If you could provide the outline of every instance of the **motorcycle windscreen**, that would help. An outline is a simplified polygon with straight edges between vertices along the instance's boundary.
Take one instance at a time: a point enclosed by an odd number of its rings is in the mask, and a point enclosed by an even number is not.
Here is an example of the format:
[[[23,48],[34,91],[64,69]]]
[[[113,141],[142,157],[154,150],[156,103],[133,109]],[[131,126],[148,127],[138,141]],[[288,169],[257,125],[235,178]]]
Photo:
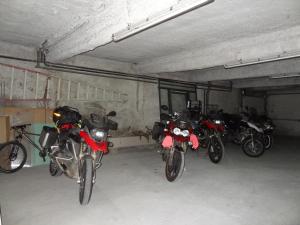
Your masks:
[[[190,141],[192,144],[192,148],[194,149],[198,149],[199,146],[199,142],[197,136],[193,134],[191,134],[190,137]]]
[[[163,148],[171,148],[173,145],[173,138],[169,135],[167,135],[164,139],[162,143]]]

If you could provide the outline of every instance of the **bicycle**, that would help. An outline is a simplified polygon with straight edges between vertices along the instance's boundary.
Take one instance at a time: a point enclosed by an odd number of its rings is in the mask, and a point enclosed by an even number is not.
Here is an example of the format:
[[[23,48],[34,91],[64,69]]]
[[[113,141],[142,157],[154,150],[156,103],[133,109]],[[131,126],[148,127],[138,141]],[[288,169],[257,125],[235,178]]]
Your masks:
[[[21,169],[25,165],[27,158],[27,152],[25,147],[21,142],[23,138],[38,150],[40,155],[43,159],[45,162],[45,159],[46,153],[31,139],[29,135],[37,136],[41,136],[38,134],[31,133],[27,131],[26,132],[26,128],[32,124],[21,124],[23,125],[12,126],[11,128],[14,132],[15,137],[13,141],[6,142],[0,145],[0,158],[2,163],[0,163],[0,172],[7,173],[12,173],[16,172]]]

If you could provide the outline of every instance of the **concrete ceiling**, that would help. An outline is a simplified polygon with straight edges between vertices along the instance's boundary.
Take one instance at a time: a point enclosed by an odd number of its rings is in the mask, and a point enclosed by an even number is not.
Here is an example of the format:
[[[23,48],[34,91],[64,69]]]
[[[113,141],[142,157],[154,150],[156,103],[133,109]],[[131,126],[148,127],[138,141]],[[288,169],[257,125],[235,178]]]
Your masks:
[[[122,61],[139,63],[156,57],[167,56],[172,54],[197,48],[203,49],[217,44],[223,42],[233,41],[247,37],[251,37],[284,29],[299,25],[300,21],[300,0],[281,1],[267,0],[231,0],[223,1],[217,0],[211,4],[184,15],[132,37],[118,43],[111,43],[96,49],[88,54],[98,57],[102,57]]]
[[[137,72],[150,74],[155,73],[194,70],[211,67],[237,61],[289,53],[300,51],[300,0],[281,1],[267,0],[216,0],[211,4],[205,6],[117,43],[112,41],[112,35],[127,28],[128,24],[135,24],[151,15],[161,12],[171,6],[185,2],[190,5],[198,0],[151,0],[75,0],[71,1],[51,0],[2,0],[0,4],[0,40],[27,46],[38,47],[47,39],[49,52],[47,58],[52,61],[60,61],[78,54],[86,54],[101,58],[134,63]],[[198,72],[194,71],[192,80],[202,81],[211,79],[209,74],[202,76],[197,76]],[[234,74],[238,77],[242,72]],[[268,71],[263,74],[270,75]],[[260,76],[259,72],[254,76]],[[180,76],[186,76],[183,72]]]
[[[71,30],[73,26],[77,26],[89,16],[94,13],[103,10],[104,4],[104,0],[74,0],[70,1],[52,0],[51,1],[45,0],[2,0],[0,3],[0,40],[8,42],[27,46],[38,47],[47,39],[54,38]]]

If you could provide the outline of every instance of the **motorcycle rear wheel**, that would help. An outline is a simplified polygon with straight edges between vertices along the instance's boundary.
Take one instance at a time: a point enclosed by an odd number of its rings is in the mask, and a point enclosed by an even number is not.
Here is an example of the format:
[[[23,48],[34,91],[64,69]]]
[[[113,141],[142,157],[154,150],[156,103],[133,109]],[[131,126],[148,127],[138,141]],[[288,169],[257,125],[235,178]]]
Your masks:
[[[264,140],[265,150],[269,150],[273,145],[274,140],[272,135],[264,135]]]
[[[249,137],[244,140],[242,144],[242,148],[245,154],[250,157],[258,157],[262,155],[265,151],[264,144],[261,140],[257,138],[253,138]]]
[[[93,184],[94,172],[93,159],[90,157],[86,156],[82,159],[80,160],[79,171],[80,184],[79,193],[79,201],[81,205],[87,205],[89,202],[92,194]]]
[[[182,175],[184,168],[185,164],[184,153],[181,148],[179,148],[174,150],[173,157],[169,153],[166,160],[166,164],[165,171],[166,177],[169,182],[172,182],[179,179]]]
[[[223,159],[225,150],[224,146],[222,142],[221,138],[214,135],[211,138],[210,143],[208,149],[208,154],[211,161],[212,162],[216,164],[220,162]]]

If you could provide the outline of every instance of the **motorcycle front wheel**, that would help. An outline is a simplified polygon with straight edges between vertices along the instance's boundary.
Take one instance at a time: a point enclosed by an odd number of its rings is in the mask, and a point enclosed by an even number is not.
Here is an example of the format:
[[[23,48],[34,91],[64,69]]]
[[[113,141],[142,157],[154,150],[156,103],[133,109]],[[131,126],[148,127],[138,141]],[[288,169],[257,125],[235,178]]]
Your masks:
[[[81,205],[87,205],[89,202],[92,194],[93,184],[94,171],[93,160],[91,157],[85,156],[80,160],[79,171],[80,184],[79,193],[79,200]]]
[[[221,161],[224,156],[225,149],[223,144],[221,138],[215,135],[214,134],[211,138],[208,150],[208,154],[211,161],[211,162],[215,163],[219,163]]]
[[[165,171],[166,177],[169,182],[172,182],[180,178],[183,172],[185,163],[184,157],[184,153],[181,148],[176,148],[173,154],[169,153],[166,160],[166,164]]]
[[[264,144],[260,139],[256,138],[249,137],[244,140],[242,144],[242,148],[245,154],[250,157],[257,157],[261,156],[264,152],[265,151],[264,146]]]

